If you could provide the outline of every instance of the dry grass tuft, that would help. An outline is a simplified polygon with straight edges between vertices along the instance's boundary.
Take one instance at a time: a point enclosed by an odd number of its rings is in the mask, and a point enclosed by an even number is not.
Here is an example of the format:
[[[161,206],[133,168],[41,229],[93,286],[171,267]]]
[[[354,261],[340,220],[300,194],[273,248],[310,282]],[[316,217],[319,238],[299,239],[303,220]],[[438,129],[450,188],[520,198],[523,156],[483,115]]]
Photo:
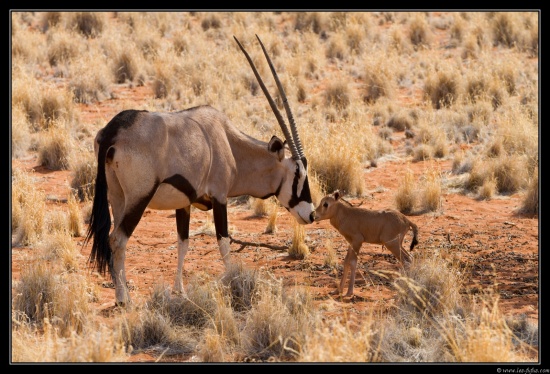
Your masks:
[[[438,109],[450,106],[457,101],[461,93],[461,78],[456,72],[448,70],[431,73],[426,80],[424,91],[425,95],[430,99],[434,108]]]
[[[309,247],[305,244],[305,230],[303,225],[301,225],[294,220],[293,223],[293,235],[292,242],[288,250],[289,256],[296,259],[303,259],[307,257],[310,253]]]
[[[395,201],[396,209],[405,214],[411,213],[414,209],[416,204],[416,195],[414,178],[414,174],[411,169],[406,169],[403,175],[402,180],[399,186],[395,196]]]

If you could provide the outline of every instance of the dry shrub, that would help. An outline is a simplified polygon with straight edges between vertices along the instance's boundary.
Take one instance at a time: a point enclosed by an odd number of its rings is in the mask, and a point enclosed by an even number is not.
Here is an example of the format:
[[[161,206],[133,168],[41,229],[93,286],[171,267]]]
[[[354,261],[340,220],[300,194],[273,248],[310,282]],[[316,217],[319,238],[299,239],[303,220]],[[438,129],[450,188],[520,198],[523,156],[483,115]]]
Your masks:
[[[253,216],[256,217],[264,217],[268,215],[269,211],[269,204],[267,200],[258,198],[250,197],[250,204],[253,210]]]
[[[431,73],[428,77],[425,84],[424,91],[425,95],[429,98],[436,109],[440,109],[445,107],[449,107],[458,100],[461,89],[460,83],[461,79],[457,72],[448,70],[440,70],[439,72]]]
[[[40,28],[43,33],[44,33],[50,29],[55,27],[61,24],[63,12],[45,12],[41,13],[40,24]]]
[[[293,234],[292,243],[288,249],[289,257],[297,259],[303,259],[307,257],[310,253],[309,248],[305,242],[305,236],[306,238],[304,226],[298,223],[297,221],[293,220]]]
[[[337,265],[338,259],[337,254],[333,246],[332,241],[331,242],[329,239],[325,240],[325,247],[327,252],[323,259],[324,266],[326,266],[334,269]]]
[[[201,21],[201,26],[204,32],[212,28],[213,29],[218,29],[222,27],[222,22],[220,17],[215,13],[207,13],[207,14]]]
[[[95,190],[95,183],[97,170],[96,165],[95,154],[92,152],[81,152],[73,155],[72,166],[72,172],[71,187],[80,201],[91,201]]]
[[[316,174],[319,181],[327,191],[340,190],[352,195],[361,195],[364,190],[364,182],[362,176],[363,166],[351,149],[347,148],[327,154],[324,153],[322,158],[316,158],[312,157],[311,166],[313,173]]]
[[[318,322],[318,325],[306,335],[304,344],[301,348],[301,351],[297,361],[302,362],[319,362],[323,363],[348,362],[380,362],[379,342],[381,334],[379,325],[372,313],[362,317],[360,326],[356,327],[350,326],[348,322],[339,318],[333,319],[328,319],[323,322]]]
[[[477,59],[479,55],[480,51],[480,48],[477,42],[475,35],[470,34],[464,41],[462,47],[462,52],[461,57],[466,60],[467,59]]]
[[[220,279],[220,282],[223,286],[225,291],[228,295],[230,302],[231,308],[237,312],[247,311],[251,309],[256,300],[259,286],[258,283],[261,275],[257,269],[245,267],[243,263],[239,262],[234,262],[227,267]]]
[[[536,167],[529,182],[528,186],[527,191],[517,212],[521,214],[534,215],[539,215],[539,184],[538,167]]]
[[[78,37],[70,30],[56,29],[48,33],[47,42],[47,53],[49,64],[52,66],[57,66],[70,63],[77,58],[83,53],[82,47],[82,43]]]
[[[294,289],[294,294],[284,292],[281,281],[274,278],[272,274],[266,273],[259,285],[258,293],[260,297],[246,316],[246,321],[241,334],[241,346],[245,355],[254,359],[289,362],[296,360],[306,335],[312,328],[313,303],[307,293]]]
[[[417,318],[428,316],[444,315],[458,311],[462,308],[463,300],[461,291],[466,273],[461,267],[460,261],[448,257],[438,251],[431,252],[425,251],[417,254],[409,268],[404,270],[394,282],[398,292],[397,301],[402,312],[409,312]]]
[[[410,168],[408,168],[404,171],[401,182],[399,184],[395,197],[395,201],[396,209],[405,214],[409,214],[414,210],[416,203],[416,195],[414,178],[414,174]]]
[[[345,29],[346,35],[346,42],[349,49],[351,53],[359,55],[363,49],[363,44],[366,38],[366,32],[364,24],[351,24]]]
[[[268,222],[266,228],[264,232],[268,234],[273,234],[277,232],[277,226],[276,226],[278,215],[278,206],[277,202],[273,201],[272,201],[270,205],[269,211],[268,214]]]
[[[515,46],[518,41],[518,31],[517,18],[515,13],[509,12],[497,12],[491,20],[491,27],[493,34],[493,41],[494,45],[502,45],[506,47],[511,48]]]
[[[346,56],[346,43],[343,35],[338,34],[334,34],[331,38],[326,48],[326,57],[329,59],[334,59],[343,60]]]
[[[468,177],[466,181],[464,186],[467,191],[476,191],[480,187],[481,187],[486,179],[488,174],[487,169],[487,165],[478,158],[476,158],[471,162],[471,166]]]
[[[394,130],[399,132],[404,131],[407,129],[411,129],[413,125],[413,119],[410,115],[408,111],[402,110],[390,116],[386,124],[386,125]]]
[[[492,198],[495,194],[497,191],[497,181],[493,174],[491,176],[487,178],[479,188],[478,190],[479,198],[483,200],[488,200]]]
[[[36,327],[32,324],[14,321],[12,332],[12,361],[20,363],[96,363],[103,362],[107,363],[127,361],[129,357],[124,344],[119,330],[106,325],[89,322],[85,324],[82,332],[78,334],[74,333],[67,337],[60,336],[58,330],[46,319],[39,339]]]
[[[19,313],[15,316],[24,322],[27,318],[41,326],[47,321],[57,328],[61,336],[69,336],[82,331],[90,315],[90,305],[91,297],[85,275],[67,273],[59,274],[55,267],[53,269],[47,262],[36,259],[26,264],[21,273],[20,281],[16,284],[14,292],[13,309]]]
[[[514,193],[526,186],[527,182],[527,169],[525,164],[525,160],[521,157],[512,155],[510,156],[505,155],[495,159],[489,163],[490,170],[488,175],[493,175],[496,179],[498,192],[502,194],[509,194]]]
[[[113,75],[116,83],[120,84],[128,81],[132,82],[136,80],[140,73],[141,68],[140,67],[141,63],[139,59],[139,55],[136,50],[131,49],[127,49],[116,54],[112,61],[112,65]]]
[[[489,77],[485,73],[481,72],[475,72],[467,78],[466,86],[465,87],[467,99],[473,103],[474,103],[486,96],[489,88]]]
[[[50,127],[43,135],[40,140],[39,149],[38,160],[40,164],[52,170],[68,170],[70,166],[71,153],[74,147],[73,143],[74,143],[65,125],[61,123]]]
[[[103,12],[75,12],[73,13],[69,13],[68,26],[71,29],[75,29],[79,32],[84,36],[90,38],[94,38],[99,36],[106,27],[107,20],[106,19],[107,15]]]
[[[70,71],[70,77],[69,88],[74,96],[74,101],[78,103],[90,104],[110,98],[112,95],[111,84],[114,80],[112,71],[109,67],[110,65],[105,56],[95,50],[90,50],[85,56],[71,64]],[[86,61],[94,61],[95,63],[90,65]]]
[[[516,337],[507,322],[498,305],[499,300],[499,296],[490,293],[474,301],[475,303],[472,312],[473,317],[468,318],[463,321],[458,320],[457,325],[451,328],[451,332],[447,334],[448,345],[456,362],[525,362],[527,358],[525,345],[515,346]]]
[[[421,48],[427,48],[431,44],[433,37],[432,33],[424,15],[420,14],[413,15],[413,17],[409,25],[409,37],[411,42],[416,49]]]
[[[78,249],[69,232],[68,233],[66,216],[63,216],[65,220],[63,228],[52,228],[46,236],[40,246],[42,253],[42,257],[45,259],[53,260],[58,263],[61,268],[68,272],[75,272],[79,270],[79,259],[81,256]]]
[[[350,91],[348,85],[344,82],[338,81],[329,84],[324,94],[325,105],[333,107],[338,110],[342,110],[347,108],[350,104]]]
[[[190,328],[179,326],[174,326],[171,322],[168,316],[157,310],[145,308],[138,312],[129,313],[125,317],[124,325],[122,329],[124,344],[131,347],[135,353],[146,350],[151,351],[156,351],[160,354],[169,355],[182,354],[194,352],[197,346],[197,341]]]
[[[413,162],[417,162],[424,161],[431,159],[433,155],[433,149],[431,145],[429,144],[421,143],[413,148],[412,152],[413,154]]]
[[[29,149],[31,144],[30,124],[21,105],[17,105],[12,109],[11,144],[11,154],[12,158],[17,158],[24,157]]]
[[[438,211],[441,207],[441,196],[442,192],[441,181],[441,172],[432,167],[431,166],[426,172],[424,176],[423,187],[420,193],[421,206],[422,210],[429,211]]]
[[[69,193],[68,202],[68,227],[70,235],[74,237],[78,237],[82,236],[84,231],[82,215],[77,199],[73,193]]]
[[[363,99],[366,103],[373,103],[382,97],[392,98],[394,93],[394,85],[391,72],[387,65],[387,61],[377,60],[372,62],[367,61],[367,65],[365,71],[365,86],[366,84],[365,93]]]
[[[39,242],[44,233],[45,225],[45,214],[46,210],[45,195],[44,191],[36,188],[36,183],[30,174],[15,168],[12,178],[12,230],[14,230],[15,237],[14,242],[19,245],[27,246],[31,246]]]
[[[296,12],[295,15],[294,25],[294,29],[300,31],[310,31],[316,34],[320,34],[325,35],[328,30],[328,14],[325,12]]]

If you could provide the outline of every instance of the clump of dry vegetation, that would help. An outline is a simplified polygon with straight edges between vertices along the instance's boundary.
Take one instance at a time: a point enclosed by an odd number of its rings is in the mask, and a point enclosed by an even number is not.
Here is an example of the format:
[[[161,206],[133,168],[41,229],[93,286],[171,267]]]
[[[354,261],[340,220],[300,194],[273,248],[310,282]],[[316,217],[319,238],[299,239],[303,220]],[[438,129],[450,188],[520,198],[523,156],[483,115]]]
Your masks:
[[[21,246],[32,248],[11,288],[11,359],[15,362],[128,362],[132,354],[149,352],[161,361],[167,357],[190,357],[203,362],[259,361],[315,362],[525,362],[538,349],[537,328],[525,319],[502,316],[496,288],[474,296],[461,293],[467,272],[451,254],[463,250],[450,244],[425,243],[423,254],[417,254],[409,270],[372,273],[390,283],[397,296],[396,306],[383,315],[362,315],[360,323],[350,318],[323,318],[322,311],[327,305],[296,285],[292,288],[269,272],[234,263],[218,278],[201,272],[190,278],[184,295],[175,294],[160,281],[145,300],[136,300],[135,308],[109,313],[109,326],[92,306],[97,300],[99,279],[87,277],[76,241],[85,232],[86,208],[94,194],[96,164],[92,143],[96,132],[118,111],[135,107],[153,111],[173,111],[207,103],[222,111],[245,133],[266,141],[273,135],[281,136],[270,109],[231,35],[252,44],[256,32],[265,42],[291,102],[307,156],[314,205],[326,192],[338,190],[359,198],[365,194],[365,168],[382,167],[386,155],[395,157],[391,143],[406,135],[405,157],[416,164],[451,159],[455,187],[470,197],[484,201],[521,192],[522,201],[515,213],[538,216],[539,206],[539,16],[537,12],[38,12],[11,12],[11,155],[13,161],[35,155],[43,168],[70,171],[70,185],[65,196],[58,196],[53,210],[38,182],[43,176],[14,166],[11,175],[11,219],[12,251]],[[440,211],[446,186],[440,169],[429,168],[417,179],[405,163],[395,198],[395,208],[406,214]],[[294,224],[289,255],[308,268],[308,255],[320,246],[309,243],[303,226]],[[256,199],[247,207],[254,216],[269,220],[266,233],[286,235],[276,227],[279,206],[273,201]],[[339,262],[334,244],[325,238],[324,266],[337,273]],[[206,218],[192,234],[216,235],[213,222]],[[262,77],[270,75],[260,50],[251,55]],[[124,88],[140,89],[139,103],[125,97]],[[98,120],[81,120],[84,111]],[[273,83],[267,78],[266,85],[274,93]],[[273,95],[282,109],[279,93]]]

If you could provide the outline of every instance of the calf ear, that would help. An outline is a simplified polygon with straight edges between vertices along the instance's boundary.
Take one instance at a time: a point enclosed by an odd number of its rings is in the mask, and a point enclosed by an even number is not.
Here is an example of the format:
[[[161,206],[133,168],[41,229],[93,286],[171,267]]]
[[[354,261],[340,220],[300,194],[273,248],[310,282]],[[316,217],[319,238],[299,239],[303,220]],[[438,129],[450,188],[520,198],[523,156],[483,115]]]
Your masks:
[[[340,198],[340,194],[339,190],[336,190],[333,194],[335,200],[338,200]]]
[[[268,144],[268,150],[271,152],[276,153],[279,160],[280,162],[284,157],[285,151],[284,153],[285,144],[281,139],[274,135],[271,139]]]

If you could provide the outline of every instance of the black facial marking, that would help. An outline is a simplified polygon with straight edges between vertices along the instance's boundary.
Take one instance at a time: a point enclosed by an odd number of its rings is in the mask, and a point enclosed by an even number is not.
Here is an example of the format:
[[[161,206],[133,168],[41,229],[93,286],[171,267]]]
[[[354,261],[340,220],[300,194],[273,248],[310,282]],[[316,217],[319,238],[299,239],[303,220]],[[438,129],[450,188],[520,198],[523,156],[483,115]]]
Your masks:
[[[157,181],[149,193],[144,197],[127,212],[122,220],[120,227],[121,227],[127,237],[129,238],[133,232],[135,228],[139,222],[147,206],[151,200],[155,193],[158,187],[159,183]]]
[[[229,237],[228,231],[227,212],[227,206],[224,204],[222,204],[215,199],[212,199],[214,221],[217,239],[220,240],[222,237],[227,238]]]
[[[299,171],[299,164],[296,165],[296,170],[293,182],[292,189],[292,196],[289,202],[289,207],[292,208],[297,205],[302,201],[306,201],[308,203],[312,202],[308,181],[308,177],[306,176],[300,197],[297,195],[297,191],[300,174]]]

